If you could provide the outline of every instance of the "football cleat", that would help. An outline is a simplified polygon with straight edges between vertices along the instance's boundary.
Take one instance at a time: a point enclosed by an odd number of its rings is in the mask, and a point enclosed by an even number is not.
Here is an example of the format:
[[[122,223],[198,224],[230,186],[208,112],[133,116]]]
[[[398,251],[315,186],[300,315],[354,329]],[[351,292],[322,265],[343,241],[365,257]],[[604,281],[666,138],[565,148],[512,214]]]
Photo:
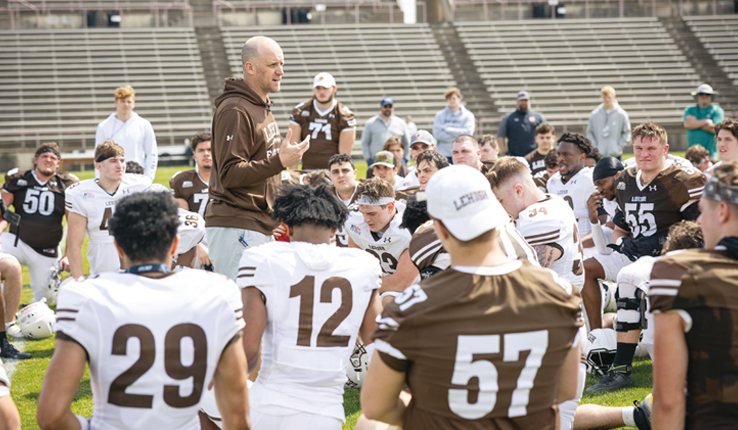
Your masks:
[[[616,367],[612,367],[608,372],[607,375],[594,385],[585,390],[589,392],[605,392],[614,391],[629,387],[633,385],[632,366],[628,365],[621,365]]]
[[[0,342],[0,357],[4,359],[18,360],[27,359],[31,359],[31,354],[18,351],[12,344],[10,344],[7,338],[3,338]]]
[[[642,402],[634,401],[634,420],[639,430],[651,430],[651,411],[653,399],[653,393],[647,395]]]

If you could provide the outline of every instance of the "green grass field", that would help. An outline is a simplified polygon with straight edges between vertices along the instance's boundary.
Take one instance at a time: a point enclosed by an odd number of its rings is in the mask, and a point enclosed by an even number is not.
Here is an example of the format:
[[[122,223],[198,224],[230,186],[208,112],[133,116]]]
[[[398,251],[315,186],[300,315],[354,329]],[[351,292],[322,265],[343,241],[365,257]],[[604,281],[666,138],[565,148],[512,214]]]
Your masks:
[[[11,374],[12,386],[11,392],[20,412],[23,430],[39,429],[35,417],[39,393],[41,389],[43,378],[54,348],[54,338],[37,341],[14,340],[13,343],[21,350],[33,354],[32,359],[17,362],[9,361],[4,364]],[[582,402],[611,406],[621,406],[632,405],[633,400],[641,400],[651,391],[652,383],[651,361],[647,359],[638,359],[634,364],[634,373],[635,383],[634,387],[614,393],[593,395],[585,392]],[[86,371],[71,409],[76,413],[85,416],[92,416],[92,396],[89,380],[89,373]],[[346,423],[343,427],[344,430],[353,429],[360,414],[359,389],[347,389],[344,398],[344,406],[346,413]],[[155,182],[168,186],[168,180],[178,170],[188,169],[188,167],[162,167],[157,170]],[[23,277],[24,284],[22,303],[32,303],[33,295],[29,286],[29,275],[24,266]],[[93,172],[76,172],[81,180],[94,177]],[[357,164],[360,178],[365,176],[366,163]],[[596,378],[587,375],[587,387],[596,382]],[[82,254],[86,253],[86,240]],[[85,260],[85,273],[88,267]]]

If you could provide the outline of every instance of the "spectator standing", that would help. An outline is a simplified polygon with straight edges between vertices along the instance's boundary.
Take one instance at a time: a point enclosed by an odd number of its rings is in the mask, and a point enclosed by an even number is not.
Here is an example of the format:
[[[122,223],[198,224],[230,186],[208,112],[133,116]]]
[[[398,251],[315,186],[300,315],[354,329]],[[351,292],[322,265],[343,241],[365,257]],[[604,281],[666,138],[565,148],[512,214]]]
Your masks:
[[[433,124],[433,135],[437,142],[438,152],[451,159],[451,153],[454,139],[458,136],[464,134],[473,135],[475,128],[475,115],[461,104],[463,98],[458,88],[452,87],[445,92],[444,96],[448,104],[445,108],[436,113]]]
[[[352,111],[336,99],[337,86],[334,77],[325,71],[316,75],[313,82],[313,98],[294,107],[290,117],[290,128],[294,140],[299,141],[310,135],[311,141],[310,149],[304,155],[302,168],[306,170],[325,169],[330,158],[335,154],[342,153],[350,155],[356,138],[356,120]]]
[[[594,148],[598,149],[599,153],[603,156],[611,157],[622,159],[622,148],[630,141],[631,127],[627,112],[620,106],[616,99],[616,94],[614,88],[610,86],[606,86],[601,89],[601,95],[603,103],[593,110],[589,118],[586,133]]]
[[[224,93],[215,100],[216,109],[212,123],[212,167],[209,189],[210,200],[205,213],[206,229],[211,261],[216,271],[236,280],[239,259],[245,248],[261,244],[272,240],[272,232],[279,223],[271,217],[274,194],[281,181],[279,173],[286,167],[296,167],[309,147],[310,136],[300,143],[292,143],[292,132],[288,131],[283,145],[277,123],[271,111],[268,93],[279,92],[283,73],[284,55],[279,45],[272,39],[259,36],[248,40],[242,49],[243,78],[230,78],[225,81]]]
[[[500,150],[500,154],[505,155],[524,157],[536,148],[535,133],[538,126],[546,121],[544,117],[538,112],[530,110],[530,94],[526,91],[520,91],[517,95],[516,101],[518,109],[503,116],[497,134],[497,138]],[[505,140],[507,137],[507,145]]]
[[[134,112],[135,102],[135,92],[131,86],[124,86],[116,89],[114,103],[117,111],[98,124],[95,142],[95,147],[109,138],[124,149],[127,161],[134,161],[144,168],[144,175],[153,183],[158,163],[158,150],[154,131],[151,123]],[[99,178],[99,170],[94,172]]]
[[[362,134],[362,149],[363,155],[369,165],[371,165],[375,154],[381,151],[386,141],[392,136],[396,136],[402,139],[406,158],[409,151],[410,135],[408,131],[407,124],[401,119],[394,115],[394,102],[392,98],[388,97],[384,97],[381,101],[380,106],[380,113],[370,118],[366,124]]]
[[[697,100],[697,104],[685,108],[683,125],[687,132],[687,148],[699,143],[710,152],[711,161],[716,161],[718,157],[715,140],[715,125],[723,121],[724,117],[723,109],[711,103],[717,98],[718,94],[709,84],[700,84],[696,91],[692,92],[692,96]]]

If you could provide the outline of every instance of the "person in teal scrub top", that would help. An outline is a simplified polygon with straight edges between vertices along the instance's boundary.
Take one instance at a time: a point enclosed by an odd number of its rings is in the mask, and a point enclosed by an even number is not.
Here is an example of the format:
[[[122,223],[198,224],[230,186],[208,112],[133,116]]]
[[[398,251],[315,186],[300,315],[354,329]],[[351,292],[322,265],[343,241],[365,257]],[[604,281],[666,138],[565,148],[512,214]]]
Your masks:
[[[697,104],[685,108],[683,125],[687,131],[687,148],[699,144],[706,148],[710,153],[710,158],[714,163],[718,158],[715,140],[715,125],[723,121],[724,117],[723,108],[712,104],[718,96],[718,92],[714,91],[710,85],[704,84],[700,84],[696,91],[692,92],[692,96],[697,100]]]

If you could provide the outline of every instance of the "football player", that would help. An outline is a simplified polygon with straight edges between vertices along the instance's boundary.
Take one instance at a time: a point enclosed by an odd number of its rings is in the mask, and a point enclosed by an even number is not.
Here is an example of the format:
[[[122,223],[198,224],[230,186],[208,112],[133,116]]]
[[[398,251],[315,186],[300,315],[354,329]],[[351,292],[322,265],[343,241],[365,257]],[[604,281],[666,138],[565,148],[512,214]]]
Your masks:
[[[30,278],[30,284],[34,292],[34,301],[38,301],[45,297],[50,302],[54,301],[49,286],[53,272],[59,268],[60,253],[59,244],[63,235],[63,219],[65,212],[65,190],[73,184],[78,182],[78,178],[72,174],[58,173],[61,157],[57,143],[44,143],[35,151],[33,170],[12,169],[6,176],[2,192],[2,199],[7,206],[13,206],[15,213],[20,216],[20,225],[12,225],[9,232],[2,233],[2,252],[12,255],[23,265],[28,267]],[[10,321],[12,321],[20,303],[20,292],[10,288],[6,293]],[[0,217],[0,231],[4,231],[8,225],[8,220]],[[66,258],[61,265],[66,266]]]
[[[555,149],[551,149],[546,155],[544,159],[545,169],[539,172],[533,176],[535,182],[539,189],[545,193],[548,193],[547,187],[547,183],[551,176],[558,172],[558,151]]]
[[[484,174],[494,166],[495,162],[493,161],[481,162],[481,152],[477,140],[469,135],[463,134],[456,137],[452,144],[452,156],[453,164],[464,164],[480,171]]]
[[[720,161],[706,171],[707,174],[711,174],[712,170],[722,162],[734,162],[738,161],[738,120],[734,119],[726,119],[715,126],[715,134],[716,146],[720,159]]]
[[[546,164],[545,162],[546,156],[551,150],[556,148],[555,128],[549,123],[542,123],[536,127],[535,134],[536,149],[532,151],[524,157],[530,167],[532,174],[534,177],[540,172],[546,171]]]
[[[383,274],[382,288],[381,292],[390,291],[401,291],[411,284],[417,275],[417,271],[411,263],[408,250],[411,235],[408,230],[400,227],[405,204],[395,200],[395,193],[390,184],[379,178],[372,178],[359,185],[357,192],[357,206],[363,217],[349,217],[345,225],[349,240],[349,247],[363,249],[377,258],[380,262]],[[407,260],[404,265],[399,263],[403,260]]]
[[[314,188],[290,184],[281,189],[274,202],[274,217],[288,226],[291,243],[274,242],[244,251],[240,264],[238,284],[243,290],[244,314],[247,328],[244,332],[244,346],[251,370],[255,367],[262,349],[262,362],[258,377],[251,390],[251,419],[254,430],[273,429],[340,430],[344,421],[343,390],[346,377],[345,368],[358,334],[369,343],[371,334],[376,328],[376,319],[381,309],[376,291],[380,287],[381,269],[376,259],[361,250],[334,247],[330,245],[332,235],[346,220],[348,210],[325,185]]]
[[[418,171],[417,172],[418,163],[417,158],[419,154],[428,151],[436,151],[437,147],[436,148],[437,143],[434,137],[427,130],[418,130],[413,136],[410,146],[410,152],[411,158],[415,161],[414,165],[409,167],[407,174],[404,178],[401,189],[405,189],[409,187],[419,186]]]
[[[585,167],[584,162],[586,157],[592,150],[592,146],[589,140],[581,134],[564,132],[558,142],[558,164],[559,170],[549,178],[546,187],[549,193],[564,199],[572,209],[576,218],[579,232],[583,236],[588,234],[591,229],[589,222],[587,199],[596,190],[592,178],[592,168]]]
[[[173,196],[181,208],[185,210],[198,213],[200,217],[204,217],[205,210],[209,201],[208,187],[212,167],[211,146],[212,134],[206,130],[195,134],[190,141],[190,145],[196,165],[195,169],[184,171],[179,171],[173,175],[169,182],[170,188]],[[206,242],[202,242],[197,245],[197,261],[201,267],[211,266]]]
[[[597,191],[590,195],[587,201],[589,219],[591,231],[588,238],[581,238],[587,254],[587,249],[591,249],[590,253],[598,252],[604,254],[610,254],[613,250],[608,247],[614,227],[612,220],[617,209],[615,183],[624,169],[623,164],[617,159],[613,157],[605,157],[593,168],[592,178]]]
[[[374,335],[376,350],[361,392],[361,407],[366,418],[401,426],[406,430],[468,428],[483,422],[490,428],[558,429],[557,403],[574,397],[578,378],[579,340],[579,298],[572,294],[573,286],[553,273],[520,261],[511,262],[497,243],[498,230],[508,222],[508,216],[493,195],[489,184],[481,173],[467,166],[454,165],[440,171],[430,180],[426,190],[428,209],[438,236],[451,258],[452,267],[409,288],[385,308]],[[409,404],[397,400],[406,383],[414,396]]]
[[[379,151],[374,157],[372,165],[370,166],[373,172],[373,176],[383,179],[391,185],[395,191],[403,187],[404,178],[398,174],[398,161],[392,153],[388,151]]]
[[[313,82],[313,98],[294,107],[290,116],[290,129],[295,140],[299,142],[310,136],[310,147],[302,157],[302,168],[307,170],[314,169],[324,169],[331,156],[340,153],[350,155],[356,138],[356,120],[352,111],[340,102],[335,99],[337,88],[336,82],[333,76],[325,71],[315,76]]]
[[[480,148],[480,159],[483,163],[485,162],[489,162],[493,163],[497,161],[499,153],[499,145],[494,135],[486,134],[481,136],[478,140],[478,144]]]
[[[348,208],[356,202],[358,185],[356,180],[357,172],[355,165],[350,155],[344,154],[336,154],[329,159],[328,167],[329,177],[332,184],[331,190],[340,201]],[[337,228],[335,236],[335,242],[338,247],[348,247],[348,237],[343,225]],[[353,210],[350,214],[359,216]]]
[[[76,279],[84,275],[83,267],[82,247],[86,233],[89,239],[87,255],[91,275],[112,271],[119,271],[120,261],[114,243],[114,239],[109,228],[109,221],[112,217],[117,203],[120,199],[135,192],[142,191],[149,187],[148,179],[134,175],[125,175],[125,161],[123,148],[108,139],[95,148],[95,167],[100,173],[99,179],[89,179],[73,185],[66,190],[65,201],[68,220],[68,230],[66,254],[69,260],[69,267],[72,277]]]
[[[584,261],[585,279],[582,294],[590,329],[602,328],[600,279],[615,281],[620,270],[643,255],[657,256],[661,251],[663,242],[671,225],[683,219],[694,220],[699,216],[698,202],[706,180],[704,174],[690,165],[682,166],[675,161],[667,162],[669,148],[667,134],[663,127],[653,122],[647,122],[634,128],[632,134],[633,149],[637,166],[625,169],[616,182],[616,193],[619,210],[613,220],[615,227],[609,246],[619,251],[608,255],[598,254]],[[624,367],[623,372],[627,373],[628,369]]]
[[[115,428],[120,429],[199,428],[198,411],[203,391],[212,383],[225,428],[248,429],[247,367],[240,330],[244,327],[241,296],[235,284],[223,276],[203,271],[170,272],[170,265],[178,243],[178,207],[167,191],[134,194],[120,200],[108,224],[125,273],[104,273],[72,282],[60,290],[58,299],[55,347],[38,400],[37,420],[41,429],[70,428]],[[85,370],[85,363],[89,363],[93,396],[93,415],[91,419],[75,415],[70,408]],[[108,173],[104,167],[101,171],[101,181]]]
[[[653,430],[675,429],[734,428],[738,426],[734,391],[738,377],[738,346],[735,341],[736,322],[738,318],[737,276],[738,272],[738,163],[724,162],[713,170],[713,174],[705,186],[699,204],[701,211],[699,219],[704,235],[704,249],[668,254],[654,264],[650,279],[649,301],[655,319]]]
[[[22,271],[21,266],[17,259],[12,255],[0,252],[0,277],[3,283],[3,294],[0,294],[0,314],[7,323],[0,326],[0,357],[7,359],[26,359],[31,358],[31,354],[18,351],[7,339],[7,335],[15,336],[22,336],[20,328],[15,322],[15,313],[18,308],[23,284],[22,281]],[[8,305],[12,299],[16,302],[13,308]]]
[[[14,401],[10,394],[11,382],[1,360],[0,363],[0,428],[8,430],[21,430],[20,414]]]

